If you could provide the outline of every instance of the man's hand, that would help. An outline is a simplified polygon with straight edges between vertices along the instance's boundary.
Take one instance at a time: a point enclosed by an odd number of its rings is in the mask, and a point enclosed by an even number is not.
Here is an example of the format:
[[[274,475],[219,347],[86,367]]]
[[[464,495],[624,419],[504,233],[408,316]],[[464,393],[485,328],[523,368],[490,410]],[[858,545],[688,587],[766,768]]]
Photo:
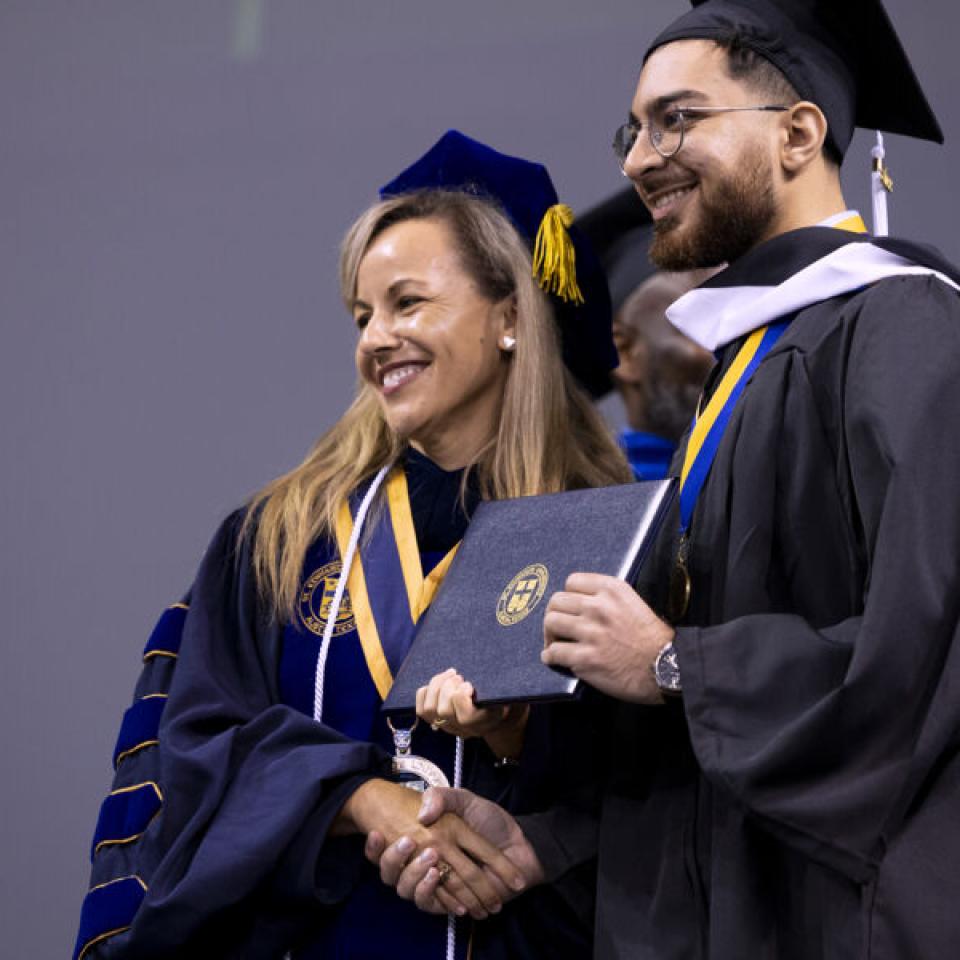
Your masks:
[[[466,790],[434,788],[424,794],[419,820],[425,827],[455,814],[505,856],[516,869],[505,885],[503,871],[491,872],[490,865],[484,862],[484,872],[505,901],[542,880],[543,872],[535,853],[513,817],[497,805]],[[388,846],[384,837],[376,832],[368,836],[366,855],[374,864],[379,862],[382,881],[396,888],[401,898],[414,900],[418,907],[428,912],[463,914],[465,906],[448,880],[441,884],[441,874],[437,867],[442,858],[435,848],[429,846],[414,858],[415,845],[406,836]]]
[[[646,704],[661,704],[664,698],[655,681],[653,665],[660,650],[673,639],[675,632],[671,626],[659,619],[628,583],[616,578],[598,574],[574,573],[567,578],[564,591],[559,591],[550,598],[544,618],[545,648],[540,658],[546,665],[569,668],[574,674],[600,691],[622,700]]]
[[[332,829],[333,834],[363,833],[368,837],[375,833],[385,843],[394,843],[402,837],[408,858],[415,850],[431,849],[434,862],[447,864],[445,886],[455,913],[481,919],[500,910],[505,894],[510,886],[522,882],[515,865],[496,846],[467,825],[459,816],[441,810],[427,822],[421,821],[421,796],[414,791],[389,781],[374,779],[363,784],[347,799]]]

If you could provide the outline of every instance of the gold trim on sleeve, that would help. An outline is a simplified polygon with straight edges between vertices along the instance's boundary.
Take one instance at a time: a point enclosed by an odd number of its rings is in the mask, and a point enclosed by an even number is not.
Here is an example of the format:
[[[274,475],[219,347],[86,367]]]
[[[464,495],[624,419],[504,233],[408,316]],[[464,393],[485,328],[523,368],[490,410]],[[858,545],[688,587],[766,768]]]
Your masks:
[[[138,743],[117,755],[114,769],[117,770],[122,763],[131,756],[142,750],[159,744],[159,739],[152,739]]]
[[[95,858],[102,848],[110,846],[123,845],[133,842],[143,836],[160,812],[159,808],[139,833],[124,838],[108,838],[101,841],[94,847],[93,855]],[[134,792],[146,786],[152,787],[162,807],[164,800],[163,795],[158,785],[153,781],[146,781],[131,786],[117,789],[107,794],[107,799],[117,795]],[[121,879],[130,879],[126,877]]]
[[[92,948],[109,938],[117,935],[130,929],[131,924],[99,934],[84,944],[78,954],[77,960],[83,960]],[[88,894],[113,884],[131,879],[135,879],[146,893],[148,887],[138,875],[131,875],[122,877],[96,885],[89,890]]]
[[[147,652],[143,657],[143,663],[155,657],[166,657],[174,659],[178,659],[178,653],[171,651],[158,649]]]

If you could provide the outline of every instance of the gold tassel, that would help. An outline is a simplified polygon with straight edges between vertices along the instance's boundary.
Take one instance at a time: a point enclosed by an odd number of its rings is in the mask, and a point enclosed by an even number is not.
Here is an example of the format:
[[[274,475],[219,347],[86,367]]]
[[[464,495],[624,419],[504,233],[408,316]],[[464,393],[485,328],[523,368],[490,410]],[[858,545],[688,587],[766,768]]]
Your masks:
[[[533,273],[542,289],[556,295],[568,303],[583,304],[584,299],[577,285],[575,263],[575,250],[567,229],[573,222],[573,213],[570,207],[564,204],[556,204],[547,210],[541,222],[536,239],[534,252]]]

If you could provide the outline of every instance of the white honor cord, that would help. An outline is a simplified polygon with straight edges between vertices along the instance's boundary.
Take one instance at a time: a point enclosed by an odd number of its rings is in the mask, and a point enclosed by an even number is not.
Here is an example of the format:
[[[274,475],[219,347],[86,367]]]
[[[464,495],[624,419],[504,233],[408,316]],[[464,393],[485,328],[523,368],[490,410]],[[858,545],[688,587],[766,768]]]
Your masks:
[[[325,669],[330,644],[337,616],[364,522],[375,495],[391,468],[391,464],[381,469],[370,486],[358,510],[346,554],[342,559],[342,567],[328,613],[323,637],[317,662],[315,680],[314,719],[319,722],[322,718]],[[462,781],[463,753],[463,739],[457,736],[456,741],[453,786],[460,788]],[[455,960],[456,940],[456,917],[452,915],[448,916],[446,960]]]
[[[458,736],[456,741],[453,786],[459,789],[462,784],[462,777],[464,742],[463,738]],[[456,946],[456,916],[451,913],[448,917],[447,930],[447,939],[446,960],[455,960]]]
[[[874,161],[871,177],[871,188],[873,219],[873,236],[884,237],[889,234],[887,199],[888,188],[884,181],[884,176],[882,172],[885,158],[885,151],[882,133],[877,131],[877,144],[870,150]]]
[[[314,719],[319,722],[322,718],[324,690],[325,667],[338,613],[366,515],[379,488],[392,467],[391,463],[379,471],[363,499],[355,519],[346,554],[342,559],[342,564],[335,591],[329,609],[316,667],[315,680]]]

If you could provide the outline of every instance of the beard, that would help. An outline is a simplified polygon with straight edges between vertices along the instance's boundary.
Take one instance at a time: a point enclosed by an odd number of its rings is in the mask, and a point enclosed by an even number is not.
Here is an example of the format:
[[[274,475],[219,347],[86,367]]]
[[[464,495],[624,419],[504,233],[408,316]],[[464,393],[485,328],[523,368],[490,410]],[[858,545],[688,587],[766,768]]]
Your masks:
[[[676,217],[668,216],[656,223],[649,255],[655,265],[667,271],[681,271],[713,267],[733,262],[761,241],[766,234],[776,212],[772,173],[762,154],[758,151],[751,156],[745,157],[739,172],[721,181],[708,193],[700,182],[699,211],[684,231]]]

